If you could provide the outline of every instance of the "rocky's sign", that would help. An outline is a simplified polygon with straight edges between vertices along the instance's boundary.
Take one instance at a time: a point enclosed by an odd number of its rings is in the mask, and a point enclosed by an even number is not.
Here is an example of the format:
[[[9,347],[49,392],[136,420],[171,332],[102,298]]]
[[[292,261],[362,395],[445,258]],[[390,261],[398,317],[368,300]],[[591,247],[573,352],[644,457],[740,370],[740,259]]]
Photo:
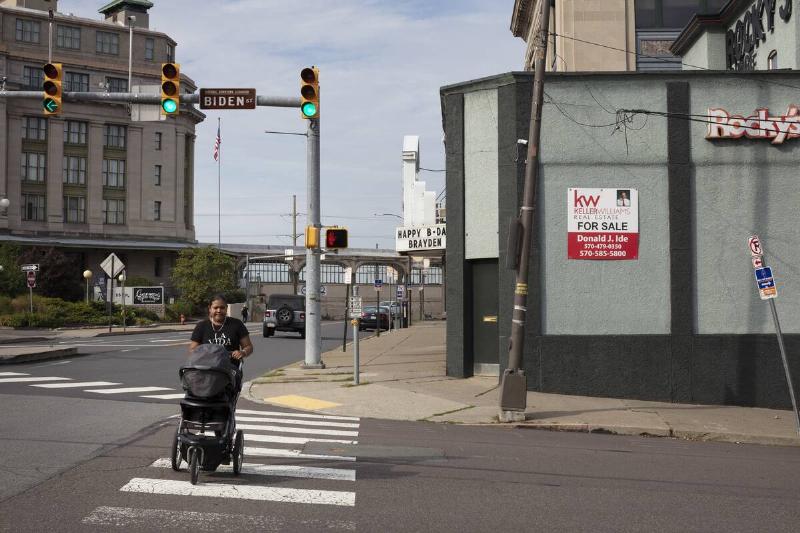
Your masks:
[[[396,228],[396,252],[404,252],[420,250],[441,250],[446,248],[446,224],[434,224],[436,225],[423,226],[401,227]]]
[[[788,23],[792,15],[792,0],[755,0],[737,21],[729,26],[725,36],[726,48],[726,65],[728,70],[750,71],[756,69],[757,58],[756,49],[767,40],[768,34],[774,33],[776,12],[780,19]]]
[[[732,115],[722,108],[708,108],[708,125],[705,139],[722,139],[726,138],[737,139],[744,137],[751,139],[769,139],[774,144],[782,144],[785,140],[800,137],[800,108],[793,104],[788,107],[786,115],[776,116],[770,116],[768,108],[760,108],[755,110],[755,114],[745,117],[738,115]]]
[[[132,287],[133,297],[133,305],[159,305],[164,303],[164,287]]]

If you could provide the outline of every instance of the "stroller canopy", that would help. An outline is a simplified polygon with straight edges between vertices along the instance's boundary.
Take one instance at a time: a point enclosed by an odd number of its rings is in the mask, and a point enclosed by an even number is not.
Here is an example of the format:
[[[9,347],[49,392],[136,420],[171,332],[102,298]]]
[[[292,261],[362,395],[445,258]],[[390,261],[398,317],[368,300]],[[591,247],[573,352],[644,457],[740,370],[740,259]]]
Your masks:
[[[222,345],[208,344],[202,344],[190,353],[186,361],[179,370],[183,388],[192,396],[202,398],[208,398],[216,396],[224,392],[228,386],[235,387],[237,370],[231,362],[229,353]]]

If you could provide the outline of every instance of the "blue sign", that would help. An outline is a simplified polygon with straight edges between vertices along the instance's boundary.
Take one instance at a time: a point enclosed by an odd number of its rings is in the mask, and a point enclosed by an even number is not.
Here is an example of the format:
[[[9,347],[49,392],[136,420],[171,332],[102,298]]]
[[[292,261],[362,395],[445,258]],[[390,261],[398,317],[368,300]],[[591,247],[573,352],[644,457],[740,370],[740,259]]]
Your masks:
[[[762,280],[773,277],[772,272],[770,267],[762,267],[764,268],[759,268],[754,271],[755,276],[757,280]]]
[[[757,283],[759,289],[765,289],[776,286],[775,285],[774,280],[773,278],[767,278],[769,279],[762,280],[758,280]]]
[[[382,280],[380,279],[375,279],[374,283],[374,287],[377,289],[381,288],[382,286]]]

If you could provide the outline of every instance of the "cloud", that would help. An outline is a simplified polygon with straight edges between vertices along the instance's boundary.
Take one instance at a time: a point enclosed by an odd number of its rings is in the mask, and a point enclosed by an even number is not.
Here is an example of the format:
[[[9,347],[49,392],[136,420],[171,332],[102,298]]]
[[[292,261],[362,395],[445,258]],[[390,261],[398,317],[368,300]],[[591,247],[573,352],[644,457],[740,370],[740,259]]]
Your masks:
[[[183,72],[203,87],[255,87],[261,95],[292,96],[298,94],[300,69],[313,63],[320,68],[321,96],[321,199],[323,223],[348,225],[353,246],[393,248],[394,217],[374,218],[373,213],[402,213],[401,152],[403,135],[419,135],[422,167],[444,170],[439,87],[521,68],[525,42],[512,36],[508,28],[514,3],[472,0],[408,1],[347,0],[303,2],[303,11],[295,1],[229,0],[224,2],[160,1],[150,11],[150,28],[165,32],[178,42],[177,57]],[[290,244],[290,238],[273,236],[291,234],[291,194],[298,195],[298,211],[305,212],[306,178],[304,137],[264,134],[265,130],[304,132],[306,125],[296,109],[262,108],[251,111],[207,112],[208,119],[197,127],[195,174],[196,233],[200,241],[215,242],[217,233],[217,169],[212,154],[218,116],[222,118],[222,241],[256,244]],[[60,0],[59,10],[96,19],[100,3],[87,0]],[[439,193],[444,186],[444,173],[421,172],[420,178]]]

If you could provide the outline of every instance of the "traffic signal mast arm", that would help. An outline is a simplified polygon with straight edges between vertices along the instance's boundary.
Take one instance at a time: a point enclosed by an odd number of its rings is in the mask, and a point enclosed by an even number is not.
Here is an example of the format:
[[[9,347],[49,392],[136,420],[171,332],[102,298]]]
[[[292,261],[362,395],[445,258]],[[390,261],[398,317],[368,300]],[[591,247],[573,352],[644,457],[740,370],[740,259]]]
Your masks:
[[[161,105],[161,95],[134,93],[77,92],[63,92],[62,100],[68,102],[95,102],[148,104]],[[300,108],[302,100],[298,97],[262,96],[257,96],[256,106],[273,107]],[[24,98],[42,99],[42,91],[0,91],[0,98]],[[181,103],[199,104],[200,100],[199,92],[191,94],[181,94],[179,98]]]

